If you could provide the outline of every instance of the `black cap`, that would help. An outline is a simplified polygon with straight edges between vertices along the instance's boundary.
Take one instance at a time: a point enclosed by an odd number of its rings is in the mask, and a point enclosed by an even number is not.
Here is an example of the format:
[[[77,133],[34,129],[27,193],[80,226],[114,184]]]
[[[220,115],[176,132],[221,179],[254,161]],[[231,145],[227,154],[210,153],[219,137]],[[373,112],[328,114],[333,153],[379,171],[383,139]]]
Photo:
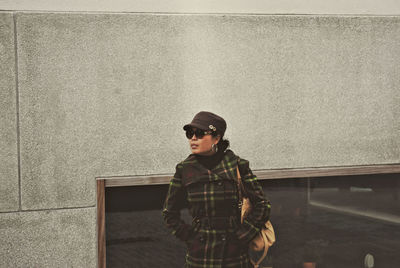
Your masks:
[[[191,127],[195,127],[204,130],[210,130],[215,131],[221,135],[222,136],[223,136],[227,126],[225,120],[221,117],[213,113],[204,111],[200,111],[202,112],[197,113],[190,124],[186,124],[182,129],[186,130]]]

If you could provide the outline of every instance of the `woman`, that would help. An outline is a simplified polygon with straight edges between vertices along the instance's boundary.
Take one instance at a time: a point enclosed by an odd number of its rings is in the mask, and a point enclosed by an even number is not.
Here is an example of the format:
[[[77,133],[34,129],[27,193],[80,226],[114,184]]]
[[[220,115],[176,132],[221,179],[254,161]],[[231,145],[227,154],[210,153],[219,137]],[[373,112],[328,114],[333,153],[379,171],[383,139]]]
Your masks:
[[[263,195],[262,189],[249,167],[249,162],[236,156],[231,150],[226,150],[230,143],[223,138],[226,128],[226,122],[221,116],[208,112],[197,113],[191,123],[184,126],[192,153],[183,161],[176,165],[176,172],[170,183],[168,193],[164,204],[163,217],[166,225],[171,229],[173,234],[187,244],[187,250],[185,267],[251,267],[248,255],[248,244],[258,233],[263,224],[269,219],[270,205]],[[237,166],[242,178],[243,184],[253,206],[252,211],[243,223],[240,222],[240,212],[238,207]],[[188,204],[190,213],[193,218],[192,224],[185,223],[180,217],[180,212],[184,204]]]

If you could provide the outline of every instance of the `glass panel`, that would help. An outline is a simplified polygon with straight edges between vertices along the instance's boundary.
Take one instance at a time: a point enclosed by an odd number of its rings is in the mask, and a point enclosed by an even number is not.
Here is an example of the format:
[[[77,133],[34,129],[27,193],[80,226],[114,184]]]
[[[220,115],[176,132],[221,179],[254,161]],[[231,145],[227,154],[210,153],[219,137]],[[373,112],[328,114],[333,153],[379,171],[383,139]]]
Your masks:
[[[167,192],[167,186],[164,185],[160,186],[143,186],[106,188],[106,259],[107,267],[182,267],[184,262],[185,252],[185,248],[184,243],[179,242],[164,225],[161,214],[163,202]],[[182,216],[186,222],[190,222],[190,217],[186,211],[183,211]]]
[[[278,180],[263,182],[264,191],[271,201],[273,210],[272,219],[277,237],[277,242],[273,249],[273,259],[274,267],[302,267],[303,262],[315,262],[318,267],[339,267],[343,268],[366,267],[400,267],[400,206],[400,182],[398,174],[383,175],[351,176],[284,180]]]
[[[310,185],[309,198],[309,213],[306,223],[312,234],[310,242],[314,241],[319,246],[312,252],[328,267],[334,267],[333,264],[343,267],[400,267],[400,211],[400,185],[399,174],[387,174],[385,175],[375,175],[325,178],[312,179]]]
[[[267,197],[272,201],[272,211],[271,220],[276,231],[277,243],[271,248],[268,262],[272,262],[274,268],[285,267],[302,267],[303,262],[316,262],[317,268],[330,267],[352,268],[357,267],[400,267],[400,195],[400,181],[399,174],[389,174],[385,175],[375,175],[269,180],[260,181]],[[158,186],[124,187],[106,188],[106,231],[107,267],[183,267],[186,246],[176,239],[164,226],[161,214],[162,205],[167,191],[167,184]],[[182,215],[187,223],[192,220],[185,210]]]

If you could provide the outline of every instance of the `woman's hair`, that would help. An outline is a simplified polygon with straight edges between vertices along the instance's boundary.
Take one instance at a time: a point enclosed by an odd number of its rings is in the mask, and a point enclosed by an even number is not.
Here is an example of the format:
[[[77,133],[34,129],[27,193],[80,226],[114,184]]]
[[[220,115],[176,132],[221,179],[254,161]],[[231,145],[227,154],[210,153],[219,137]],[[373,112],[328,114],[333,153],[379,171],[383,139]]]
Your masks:
[[[223,136],[221,136],[220,140],[217,145],[218,149],[218,151],[222,151],[222,152],[226,150],[229,146],[230,144],[229,140],[223,138]],[[217,132],[213,132],[212,135],[212,136],[217,137],[215,136],[221,135],[221,134]]]

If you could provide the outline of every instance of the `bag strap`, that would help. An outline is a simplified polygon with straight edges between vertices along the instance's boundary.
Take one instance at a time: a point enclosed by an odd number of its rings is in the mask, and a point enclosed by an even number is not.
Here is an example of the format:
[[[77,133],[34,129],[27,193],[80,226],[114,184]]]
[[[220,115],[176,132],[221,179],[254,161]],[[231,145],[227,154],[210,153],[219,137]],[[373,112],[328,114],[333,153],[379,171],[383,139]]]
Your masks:
[[[243,194],[244,192],[244,187],[241,178],[240,172],[238,167],[238,165],[236,169],[237,173],[237,179],[238,197],[238,207],[240,214],[241,223],[243,223],[244,219],[244,217],[243,210],[245,206],[248,206],[246,202],[247,201]]]
[[[238,189],[239,201],[242,202],[243,196],[243,188],[244,188],[242,183],[240,174],[238,166],[237,165],[237,170],[236,168],[237,174],[237,185]]]
[[[238,181],[237,181],[239,193],[239,199],[242,200],[242,198],[247,197],[247,194],[243,184],[239,169],[239,167],[237,164],[237,169],[236,167]]]

